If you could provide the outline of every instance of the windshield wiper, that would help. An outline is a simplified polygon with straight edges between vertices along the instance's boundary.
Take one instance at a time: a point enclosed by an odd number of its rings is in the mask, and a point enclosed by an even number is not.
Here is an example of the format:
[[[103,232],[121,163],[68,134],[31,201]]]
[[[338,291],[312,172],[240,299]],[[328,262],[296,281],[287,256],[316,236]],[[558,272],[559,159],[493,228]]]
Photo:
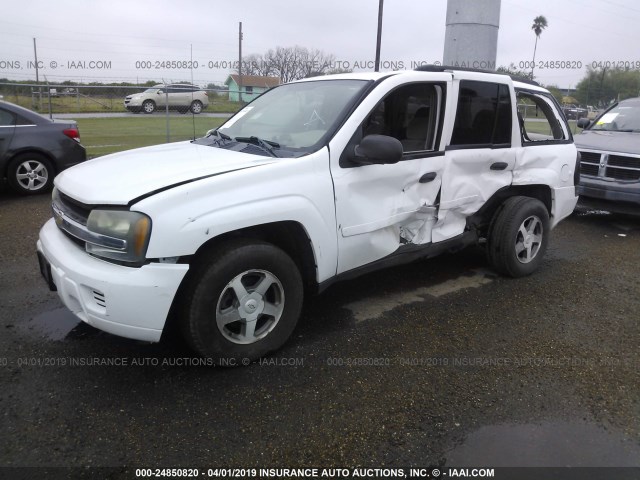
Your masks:
[[[213,140],[218,147],[219,147],[224,143],[232,140],[231,137],[223,133],[218,131],[217,129],[212,129],[214,130],[210,130],[206,133],[205,138],[208,138],[213,136],[218,137],[217,139],[213,139]]]
[[[257,146],[268,152],[272,157],[277,157],[274,148],[280,148],[280,144],[276,142],[265,140],[255,136],[248,137],[234,137],[234,141],[252,144]]]

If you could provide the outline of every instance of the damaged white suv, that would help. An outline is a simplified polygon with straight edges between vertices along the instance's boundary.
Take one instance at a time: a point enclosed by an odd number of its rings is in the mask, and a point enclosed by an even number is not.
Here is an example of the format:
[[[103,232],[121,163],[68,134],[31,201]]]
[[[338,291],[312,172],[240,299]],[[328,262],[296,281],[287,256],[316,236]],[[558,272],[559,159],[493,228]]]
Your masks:
[[[66,170],[56,178],[53,199],[54,218],[43,226],[37,246],[41,272],[68,308],[86,323],[120,336],[157,342],[171,319],[179,324],[188,342],[199,353],[219,363],[260,357],[282,346],[296,326],[305,293],[321,291],[335,281],[477,243],[485,244],[490,264],[500,273],[516,277],[530,274],[541,264],[551,229],[572,212],[576,203],[577,154],[568,125],[551,94],[535,84],[516,81],[505,75],[433,67],[418,72],[360,73],[312,78],[274,88],[252,102],[216,130],[195,141],[168,144],[109,155]],[[527,132],[515,106],[521,101],[535,104],[544,117],[534,132]]]

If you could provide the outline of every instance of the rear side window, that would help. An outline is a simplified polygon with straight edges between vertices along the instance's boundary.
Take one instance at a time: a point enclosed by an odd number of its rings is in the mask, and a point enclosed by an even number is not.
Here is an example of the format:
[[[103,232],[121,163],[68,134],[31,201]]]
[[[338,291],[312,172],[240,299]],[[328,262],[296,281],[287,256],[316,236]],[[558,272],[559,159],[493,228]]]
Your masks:
[[[15,124],[15,117],[12,113],[5,110],[0,109],[0,126],[14,126]]]
[[[460,84],[460,89],[455,123],[451,141],[451,146],[500,146],[508,147],[511,143],[511,130],[512,126],[511,101],[508,85],[486,82],[462,80]]]
[[[525,91],[516,91],[518,103],[518,119],[520,126],[521,135],[524,146],[552,142],[563,142],[568,140],[569,136],[565,123],[554,103],[548,95],[541,93]]]

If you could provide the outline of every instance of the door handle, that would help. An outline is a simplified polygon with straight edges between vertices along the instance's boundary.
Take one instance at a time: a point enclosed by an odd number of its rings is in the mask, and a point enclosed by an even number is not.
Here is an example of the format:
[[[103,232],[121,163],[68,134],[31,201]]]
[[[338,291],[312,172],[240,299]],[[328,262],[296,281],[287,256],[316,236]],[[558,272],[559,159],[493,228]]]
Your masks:
[[[508,164],[509,163],[503,162],[495,162],[490,166],[490,170],[504,170],[507,168]]]
[[[425,174],[420,178],[419,183],[427,183],[433,181],[437,176],[437,172],[430,172]]]

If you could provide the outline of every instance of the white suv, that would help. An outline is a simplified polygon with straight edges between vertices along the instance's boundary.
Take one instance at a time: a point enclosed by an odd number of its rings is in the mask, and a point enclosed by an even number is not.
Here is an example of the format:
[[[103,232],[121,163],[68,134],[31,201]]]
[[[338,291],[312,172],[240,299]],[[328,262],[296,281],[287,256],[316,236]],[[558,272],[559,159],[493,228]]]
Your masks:
[[[166,109],[167,104],[169,109],[176,110],[181,113],[186,113],[190,111],[195,114],[201,113],[203,109],[207,108],[209,103],[207,92],[194,85],[186,84],[170,84],[168,85],[157,85],[140,93],[127,96],[124,101],[124,105],[127,110],[136,113],[143,112],[147,114],[151,114],[158,109]]]
[[[157,342],[169,320],[178,322],[193,349],[219,363],[257,358],[280,347],[294,331],[305,293],[321,291],[334,282],[374,270],[478,243],[485,245],[490,264],[500,273],[515,277],[529,275],[541,265],[551,229],[572,212],[577,200],[575,189],[577,152],[561,109],[546,89],[499,74],[441,69],[386,73],[357,73],[313,78],[277,87],[259,97],[218,128],[199,140],[150,147],[102,157],[62,172],[56,179],[53,200],[54,218],[43,226],[37,246],[41,269],[51,288],[56,289],[65,305],[85,322],[116,335]],[[527,132],[517,114],[518,99],[535,103],[548,121],[534,123],[538,132]]]

